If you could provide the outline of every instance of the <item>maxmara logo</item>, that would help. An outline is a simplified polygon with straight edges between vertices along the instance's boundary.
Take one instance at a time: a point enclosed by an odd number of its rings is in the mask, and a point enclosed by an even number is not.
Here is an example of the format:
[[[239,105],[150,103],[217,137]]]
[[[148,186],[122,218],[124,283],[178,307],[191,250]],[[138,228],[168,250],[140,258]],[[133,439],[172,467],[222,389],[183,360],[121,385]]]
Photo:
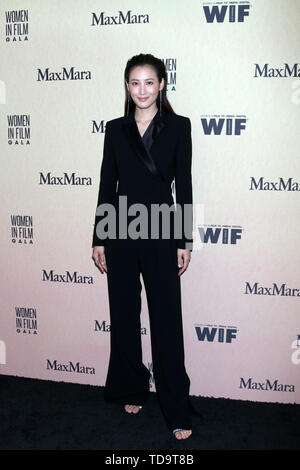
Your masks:
[[[300,64],[296,63],[291,66],[285,62],[282,67],[276,68],[277,67],[272,67],[267,63],[261,66],[256,62],[254,72],[254,78],[260,77],[269,78],[277,77],[275,78],[300,77],[300,70],[299,65]]]
[[[54,81],[77,80],[84,80],[91,79],[91,71],[81,71],[75,70],[73,66],[67,70],[64,66],[60,72],[53,71],[49,71],[49,68],[45,68],[43,72],[40,68],[37,69],[38,75],[37,81]]]
[[[263,382],[257,382],[252,379],[254,378],[248,378],[246,381],[244,378],[240,378],[240,383],[239,388],[241,389],[258,390],[266,391],[289,392],[294,392],[295,390],[295,385],[281,384],[278,379],[276,379],[272,382],[271,380],[267,379]]]
[[[246,286],[244,294],[265,295],[273,296],[277,296],[278,295],[287,297],[288,296],[299,296],[300,298],[300,289],[298,288],[291,288],[287,287],[285,283],[281,284],[281,286],[279,286],[275,283],[274,282],[272,287],[268,287],[260,286],[258,282],[256,282],[251,286],[249,282],[246,282]]]
[[[88,374],[95,374],[95,368],[93,367],[89,367],[81,365],[79,362],[74,363],[70,361],[66,364],[62,364],[57,362],[57,360],[55,360],[51,362],[51,360],[47,359],[47,370],[61,371],[64,372]]]
[[[68,270],[65,274],[58,274],[51,270],[48,273],[47,271],[43,269],[42,273],[42,281],[56,282],[61,283],[87,284],[93,284],[93,277],[91,276],[85,276],[79,275],[76,271],[71,274]]]
[[[219,1],[221,2],[210,2],[209,6],[206,4],[209,2],[205,2],[203,9],[205,17],[207,23],[222,23],[226,21],[234,23],[237,22],[244,22],[245,17],[249,15],[249,10],[250,6],[249,2],[245,1],[237,2],[239,1],[234,2],[234,5],[228,5],[229,2],[225,1],[225,2]]]
[[[91,177],[84,177],[76,176],[75,172],[69,174],[65,172],[62,176],[52,175],[50,171],[46,174],[45,174],[41,172],[39,174],[39,184],[42,185],[60,185],[64,186],[68,185],[76,185],[74,186],[83,185],[92,185],[92,181]]]
[[[91,26],[102,26],[113,25],[128,24],[132,24],[149,23],[149,14],[133,14],[131,9],[124,13],[123,11],[119,10],[117,14],[111,16],[104,13],[106,12],[102,12],[98,15],[93,12],[92,15],[92,19]]]
[[[241,135],[241,131],[246,130],[246,116],[244,115],[223,114],[210,116],[206,114],[201,117],[201,122],[204,135],[232,135],[236,136]]]
[[[241,226],[219,225],[205,225],[201,226],[197,226],[200,238],[202,243],[209,244],[207,243],[216,244],[234,245],[238,242],[236,241],[241,239],[241,234],[243,230]]]
[[[249,190],[270,191],[300,191],[300,185],[298,182],[294,181],[292,177],[286,179],[279,177],[277,181],[269,181],[265,179],[265,177],[256,178],[251,176],[250,181],[250,185]]]
[[[107,333],[110,332],[111,328],[111,325],[106,322],[108,321],[104,320],[101,323],[97,320],[95,320],[94,329],[94,331],[99,331]],[[141,335],[147,335],[147,330],[145,327],[141,327]]]
[[[105,133],[105,131],[106,125],[104,120],[102,120],[98,123],[96,120],[92,120],[92,133],[96,134],[101,133]]]

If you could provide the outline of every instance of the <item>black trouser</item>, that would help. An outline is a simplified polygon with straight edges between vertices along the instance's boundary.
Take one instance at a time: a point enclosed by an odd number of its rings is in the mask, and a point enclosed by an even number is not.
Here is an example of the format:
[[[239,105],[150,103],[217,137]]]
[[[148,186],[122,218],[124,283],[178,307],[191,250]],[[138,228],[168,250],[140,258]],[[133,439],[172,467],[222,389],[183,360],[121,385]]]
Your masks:
[[[143,405],[149,396],[149,385],[150,373],[142,360],[141,327],[140,321],[141,303],[141,288],[140,273],[142,273],[148,305],[154,381],[159,404],[166,421],[168,429],[172,430],[176,428],[191,429],[192,422],[188,403],[190,382],[184,363],[184,347],[181,302],[181,289],[177,263],[177,250],[175,240],[110,240],[105,249],[111,326],[110,337],[111,347],[109,365],[104,394],[105,400],[125,404]]]

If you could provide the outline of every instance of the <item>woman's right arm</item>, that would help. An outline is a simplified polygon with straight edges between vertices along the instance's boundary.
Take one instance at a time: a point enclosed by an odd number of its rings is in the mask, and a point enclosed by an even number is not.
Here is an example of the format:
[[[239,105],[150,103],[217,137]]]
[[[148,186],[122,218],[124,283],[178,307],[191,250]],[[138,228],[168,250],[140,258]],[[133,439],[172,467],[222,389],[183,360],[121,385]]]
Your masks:
[[[100,173],[100,180],[94,228],[93,232],[92,247],[105,247],[107,238],[101,232],[97,226],[106,215],[97,215],[98,210],[100,205],[109,203],[113,205],[116,193],[116,187],[118,179],[118,175],[112,141],[111,124],[109,120],[106,124],[103,148],[103,156]]]

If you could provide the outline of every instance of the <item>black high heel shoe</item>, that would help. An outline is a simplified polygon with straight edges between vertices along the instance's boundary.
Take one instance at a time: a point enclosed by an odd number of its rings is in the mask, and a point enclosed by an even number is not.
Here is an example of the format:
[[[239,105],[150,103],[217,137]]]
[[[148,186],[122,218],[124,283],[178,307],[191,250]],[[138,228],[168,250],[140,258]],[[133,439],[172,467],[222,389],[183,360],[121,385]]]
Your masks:
[[[191,398],[189,395],[188,403],[188,407],[192,414],[197,415],[202,421],[203,419],[203,415],[197,409],[192,402]],[[172,431],[172,433],[175,435],[177,431],[185,431],[185,430],[181,428],[177,428]],[[192,431],[192,434],[196,432],[194,431]]]
[[[175,436],[178,431],[188,432],[188,430],[185,430],[181,428],[176,428],[178,429],[174,429],[172,432],[174,435]],[[188,438],[182,438],[184,439],[178,439],[180,440],[184,440]],[[192,435],[192,431],[191,434],[187,437],[190,437]]]

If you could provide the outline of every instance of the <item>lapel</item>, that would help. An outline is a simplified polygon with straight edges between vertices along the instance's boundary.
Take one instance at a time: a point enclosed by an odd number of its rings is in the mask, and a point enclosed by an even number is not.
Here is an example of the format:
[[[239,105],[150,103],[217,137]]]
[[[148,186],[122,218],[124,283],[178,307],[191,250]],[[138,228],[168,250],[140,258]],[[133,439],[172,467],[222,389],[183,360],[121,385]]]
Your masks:
[[[158,137],[163,131],[167,124],[168,119],[168,113],[162,110],[162,114],[159,118],[159,110],[154,118],[153,141],[149,151],[144,144],[141,136],[138,129],[134,114],[135,110],[134,109],[129,115],[124,117],[123,128],[132,147],[136,156],[147,168],[152,174],[159,177],[164,181],[163,176],[159,172],[157,168],[156,164],[151,154],[151,150],[152,150]]]

